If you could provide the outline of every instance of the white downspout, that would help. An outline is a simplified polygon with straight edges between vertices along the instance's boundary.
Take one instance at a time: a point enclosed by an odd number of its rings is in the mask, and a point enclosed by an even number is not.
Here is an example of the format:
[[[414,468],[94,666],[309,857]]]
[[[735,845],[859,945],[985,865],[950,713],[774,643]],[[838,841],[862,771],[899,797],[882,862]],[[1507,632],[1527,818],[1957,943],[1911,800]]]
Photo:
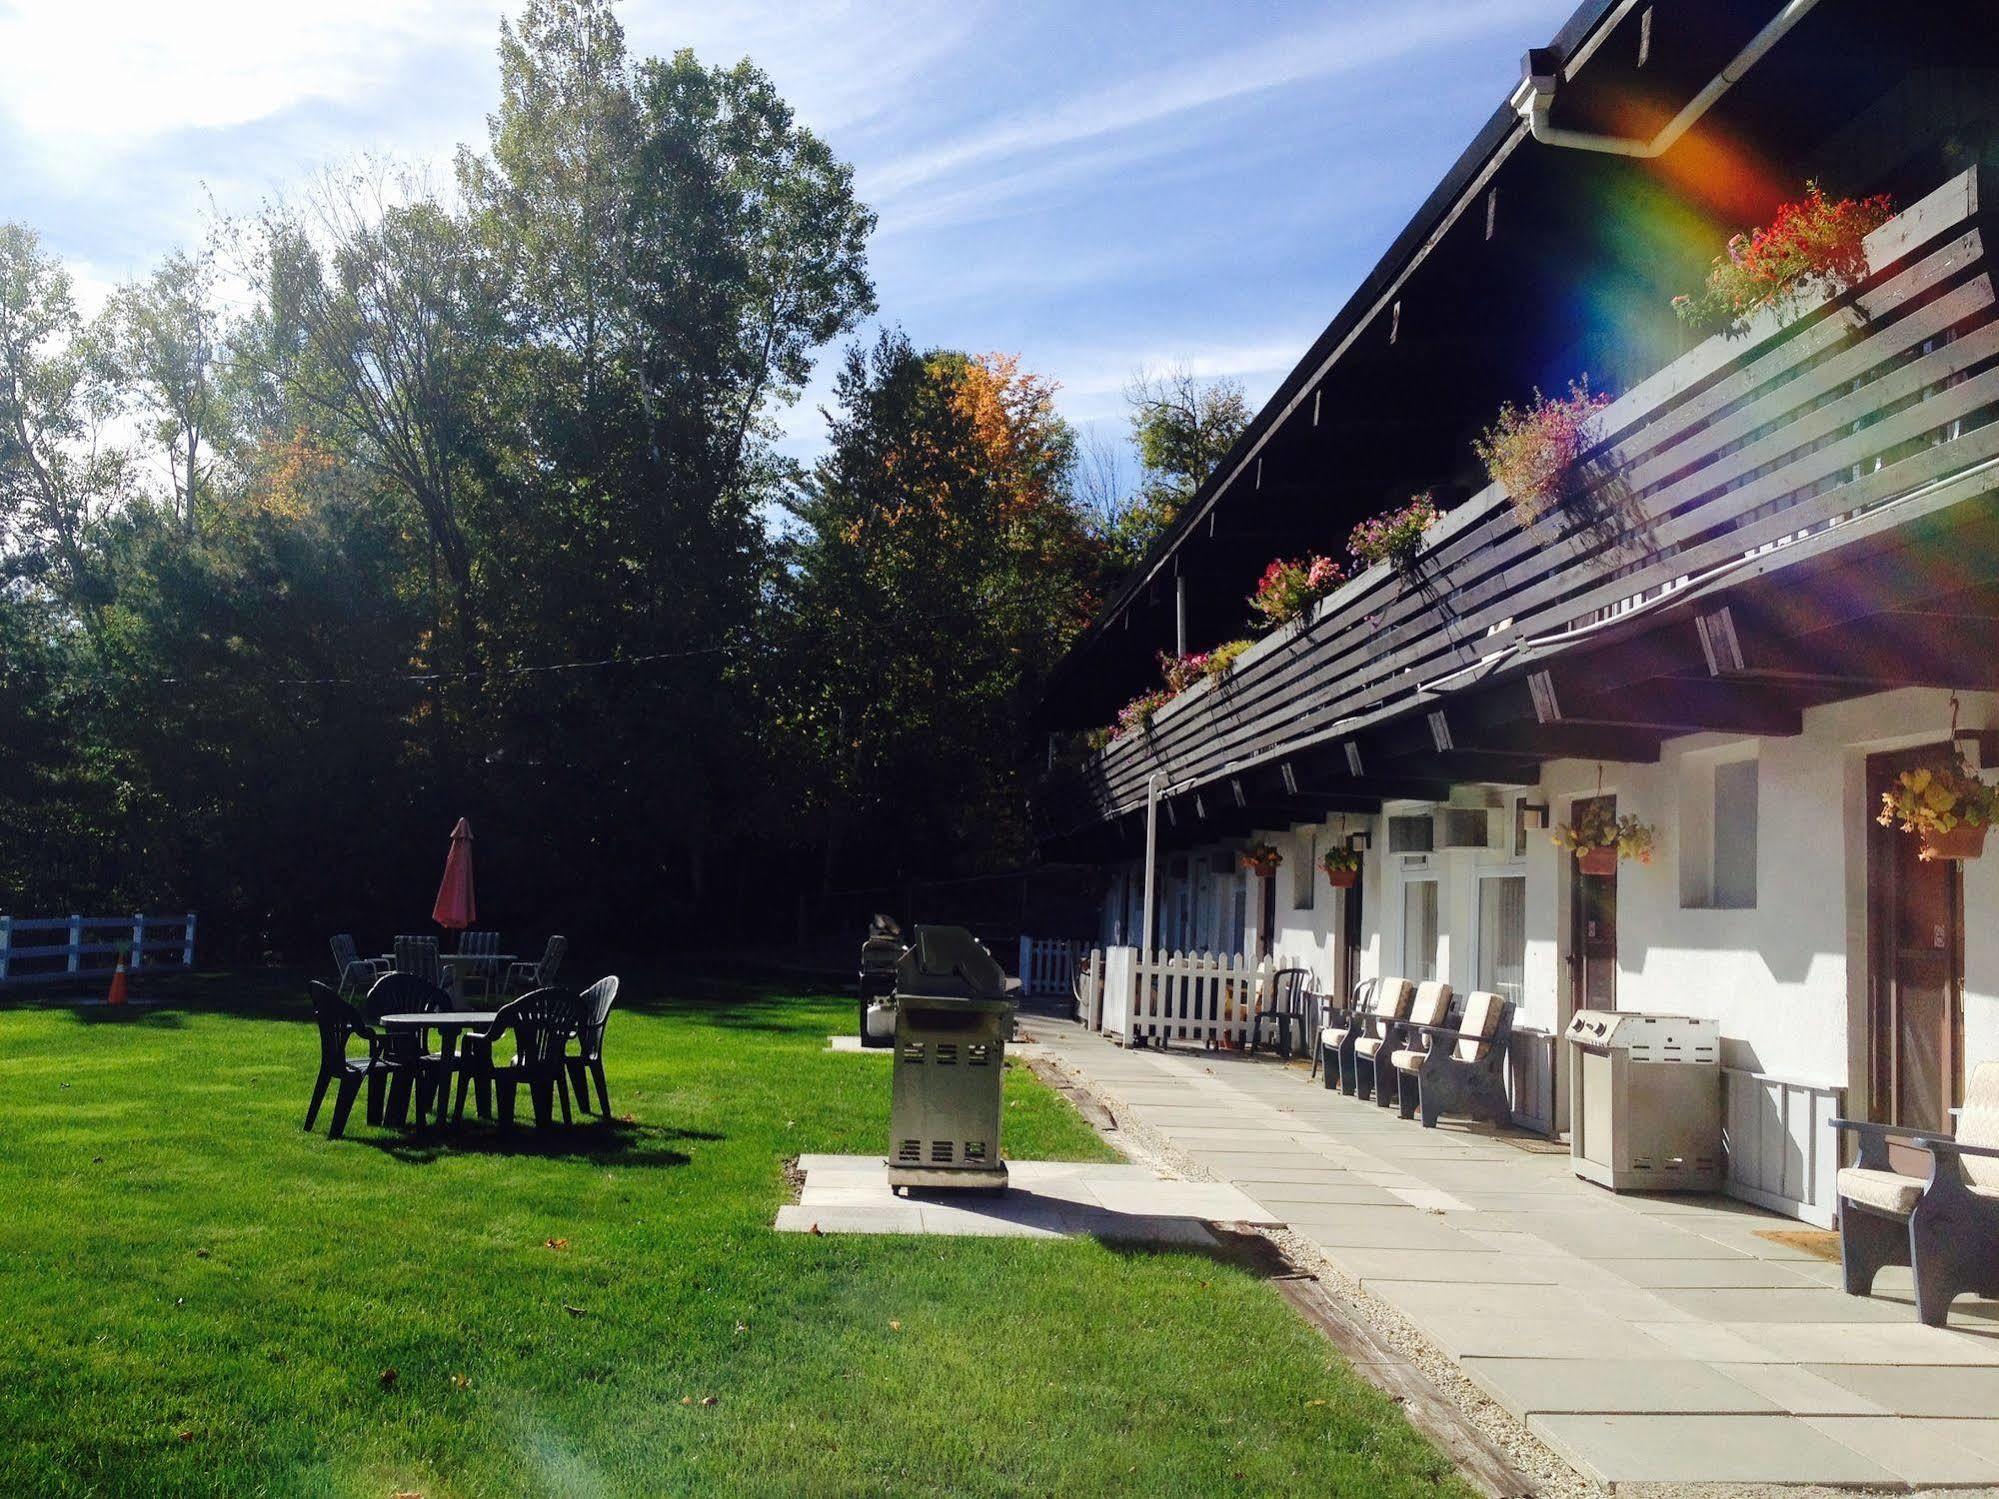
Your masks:
[[[1554,126],[1550,117],[1560,72],[1529,72],[1508,101],[1529,126],[1534,139],[1548,145],[1647,159],[1663,155],[1759,60],[1818,4],[1818,0],[1788,0],[1775,17],[1650,141],[1566,129]]]

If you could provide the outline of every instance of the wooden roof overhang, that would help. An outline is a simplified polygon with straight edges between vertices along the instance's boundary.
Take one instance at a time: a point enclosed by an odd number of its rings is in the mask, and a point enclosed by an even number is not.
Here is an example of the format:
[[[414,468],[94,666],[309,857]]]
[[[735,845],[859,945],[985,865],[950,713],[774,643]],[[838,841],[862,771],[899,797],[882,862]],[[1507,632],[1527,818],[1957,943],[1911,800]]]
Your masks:
[[[1651,163],[1540,145],[1508,107],[1497,111],[1178,519],[1057,669],[1039,716],[1043,728],[1078,729],[1109,722],[1120,703],[1156,681],[1155,653],[1175,646],[1176,609],[1184,607],[1191,649],[1245,632],[1244,598],[1270,557],[1314,550],[1338,554],[1352,525],[1422,489],[1453,505],[1481,489],[1469,442],[1502,402],[1589,372],[1598,388],[1627,389],[1693,346],[1670,312],[1670,296],[1698,284],[1710,253],[1739,224],[1760,221],[1811,172],[1838,191],[1894,190],[1907,200],[1930,188],[1947,170],[1948,140],[1915,149],[1865,138],[1828,156],[1824,146],[1929,66],[1992,66],[1999,36],[1973,0],[1945,0],[1914,8],[1825,0],[1666,157]],[[1644,135],[1678,109],[1777,12],[1777,0],[1590,0],[1553,42],[1573,70],[1557,99],[1558,124]]]
[[[1805,708],[1898,685],[1999,686],[1999,299],[1994,283],[1995,175],[1975,170],[1952,178],[1869,240],[1873,274],[1858,288],[1789,320],[1766,314],[1744,340],[1712,339],[1641,384],[1605,412],[1605,437],[1584,466],[1590,477],[1568,516],[1522,525],[1501,493],[1489,489],[1446,519],[1408,575],[1380,567],[1342,587],[1303,625],[1258,644],[1223,685],[1196,689],[1163,710],[1147,735],[1118,744],[1036,802],[1047,846],[1083,858],[1125,852],[1142,833],[1147,785],[1156,775],[1168,789],[1165,837],[1187,843],[1373,809],[1390,799],[1442,800],[1464,782],[1532,784],[1550,759],[1656,760],[1663,740],[1690,733],[1795,734]]]

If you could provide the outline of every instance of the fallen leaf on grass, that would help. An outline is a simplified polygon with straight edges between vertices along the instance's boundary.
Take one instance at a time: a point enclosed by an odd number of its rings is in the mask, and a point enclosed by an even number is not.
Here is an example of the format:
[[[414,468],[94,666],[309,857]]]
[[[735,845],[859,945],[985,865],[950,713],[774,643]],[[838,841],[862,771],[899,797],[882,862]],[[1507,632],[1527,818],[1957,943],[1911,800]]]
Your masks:
[[[748,1330],[745,1323],[740,1321],[735,1324],[735,1333],[738,1335],[746,1334]]]
[[[568,1247],[570,1242],[568,1238],[550,1238],[545,1241],[545,1247],[551,1250],[559,1251],[564,1250]]]
[[[386,1389],[394,1386],[398,1377],[396,1369],[392,1367],[385,1367],[379,1375],[379,1383],[382,1388]]]
[[[713,1395],[703,1396],[700,1402],[701,1406],[708,1407],[715,1406],[718,1402],[718,1397]]]
[[[460,1373],[455,1373],[450,1376],[452,1387],[462,1390],[469,1389],[471,1385],[470,1376]]]
[[[575,1318],[579,1318],[586,1315],[586,1310],[582,1307],[574,1305],[565,1304],[564,1309],[568,1314]]]
[[[1327,1399],[1320,1398],[1309,1400],[1305,1403],[1308,1408],[1315,1407],[1323,1407],[1329,1404]]]
[[[691,1406],[693,1402],[692,1396],[683,1396],[680,1403],[684,1406]]]
[[[99,1155],[92,1158],[92,1164],[102,1164],[105,1159],[103,1156]]]
[[[198,1248],[194,1251],[195,1257],[203,1259],[210,1257],[210,1251],[206,1248]]]
[[[178,1440],[184,1443],[191,1443],[193,1439],[193,1432],[190,1430],[182,1430],[177,1433]]]
[[[619,1116],[620,1122],[629,1125],[637,1124],[636,1114],[626,1113]]]
[[[898,1320],[891,1319],[888,1325],[891,1331],[900,1331],[902,1327],[902,1323]]]
[[[810,1227],[810,1233],[815,1236],[824,1236],[822,1230],[815,1221]]]

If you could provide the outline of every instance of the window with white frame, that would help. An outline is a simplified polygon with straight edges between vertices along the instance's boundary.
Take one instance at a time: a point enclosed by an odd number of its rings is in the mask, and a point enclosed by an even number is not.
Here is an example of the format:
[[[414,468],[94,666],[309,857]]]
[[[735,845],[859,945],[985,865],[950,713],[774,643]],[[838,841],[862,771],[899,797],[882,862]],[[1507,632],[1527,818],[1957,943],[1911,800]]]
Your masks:
[[[1314,831],[1297,835],[1293,871],[1293,908],[1297,910],[1311,910],[1314,906],[1318,857],[1318,833]]]
[[[1519,875],[1494,875],[1480,879],[1476,965],[1476,988],[1495,993],[1517,1004],[1523,998],[1526,918],[1526,877]]]
[[[1409,880],[1403,886],[1403,977],[1416,983],[1440,978],[1439,886],[1436,878]]]

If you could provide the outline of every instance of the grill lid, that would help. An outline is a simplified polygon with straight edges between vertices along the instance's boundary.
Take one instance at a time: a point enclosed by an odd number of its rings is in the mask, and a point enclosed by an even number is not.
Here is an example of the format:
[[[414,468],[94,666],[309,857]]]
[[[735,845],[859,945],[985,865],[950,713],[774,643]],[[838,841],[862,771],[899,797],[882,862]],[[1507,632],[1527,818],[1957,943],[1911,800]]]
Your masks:
[[[902,954],[897,964],[896,992],[899,996],[994,1001],[1010,1000],[1018,986],[966,928],[954,926],[917,925],[913,944]]]

